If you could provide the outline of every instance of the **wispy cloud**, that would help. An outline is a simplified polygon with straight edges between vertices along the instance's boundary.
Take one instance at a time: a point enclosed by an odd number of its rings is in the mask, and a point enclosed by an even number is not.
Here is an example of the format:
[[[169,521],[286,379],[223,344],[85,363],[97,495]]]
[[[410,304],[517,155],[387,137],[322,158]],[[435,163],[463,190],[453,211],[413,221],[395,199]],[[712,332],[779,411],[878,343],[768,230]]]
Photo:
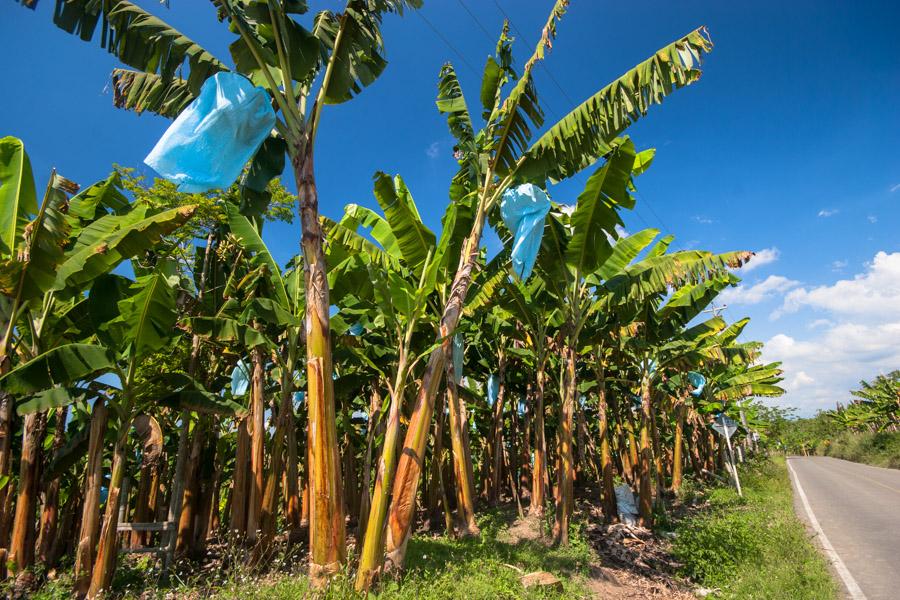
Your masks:
[[[839,209],[821,209],[818,213],[819,218],[820,217],[824,217],[825,218],[830,217],[839,213]]]
[[[715,222],[713,219],[706,216],[699,215],[695,215],[693,218],[697,223],[704,224],[712,224]]]
[[[900,190],[900,183],[899,183],[892,186],[891,185],[890,192],[892,193],[897,191]]]
[[[431,159],[436,159],[440,154],[440,146],[439,142],[435,141],[430,144],[425,150],[425,154]]]
[[[776,247],[772,247],[756,251],[754,257],[739,270],[740,273],[746,273],[754,270],[760,267],[776,262],[780,256],[780,250]]]
[[[846,267],[848,263],[846,260],[837,260],[833,261],[831,266],[833,271],[840,271]]]
[[[873,224],[878,222],[878,220],[877,216],[873,215],[869,215],[867,218],[868,221]]]

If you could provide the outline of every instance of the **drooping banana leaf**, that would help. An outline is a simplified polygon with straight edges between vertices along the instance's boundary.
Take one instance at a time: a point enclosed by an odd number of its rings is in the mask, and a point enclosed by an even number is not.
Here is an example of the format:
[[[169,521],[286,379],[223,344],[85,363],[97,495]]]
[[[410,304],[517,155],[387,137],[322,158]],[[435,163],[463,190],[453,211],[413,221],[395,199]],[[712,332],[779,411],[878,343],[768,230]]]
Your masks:
[[[15,394],[33,394],[50,388],[56,385],[68,385],[80,380],[88,380],[114,368],[115,364],[108,348],[91,344],[65,344],[52,349],[19,366],[0,378],[0,389]]]

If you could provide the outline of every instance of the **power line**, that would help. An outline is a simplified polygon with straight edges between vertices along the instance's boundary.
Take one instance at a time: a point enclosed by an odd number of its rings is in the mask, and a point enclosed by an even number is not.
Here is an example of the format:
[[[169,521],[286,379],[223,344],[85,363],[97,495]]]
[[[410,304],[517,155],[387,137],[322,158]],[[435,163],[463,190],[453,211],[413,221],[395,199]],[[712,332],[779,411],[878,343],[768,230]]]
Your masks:
[[[576,106],[577,104],[569,95],[554,76],[544,61],[539,61],[539,65],[570,104],[570,106]],[[510,24],[510,25],[520,38],[525,39],[524,34],[518,28],[497,0],[493,0],[496,7]]]
[[[489,41],[493,42],[494,41],[493,37],[490,33],[486,28],[476,16],[467,6],[462,0],[457,0],[460,5],[468,14],[482,31]]]
[[[635,194],[639,200],[632,212],[646,227],[650,228],[650,224],[638,210],[637,206],[646,206],[665,232],[674,234],[674,229],[667,224],[648,201],[635,189]],[[577,106],[576,102],[565,90],[544,61],[539,61],[540,66],[555,86],[571,106]],[[483,33],[489,41],[493,41],[492,36],[484,25],[462,0],[456,0]],[[518,36],[524,40],[525,36],[502,6],[498,0],[493,0],[494,5],[507,21]],[[550,104],[544,101],[548,109],[556,116],[556,112]],[[680,240],[675,244],[675,248],[685,249]]]
[[[544,61],[540,61],[540,66],[557,88],[571,105],[575,107],[576,103],[566,91],[546,65]],[[664,231],[672,232],[674,230],[668,226],[655,210],[652,205],[646,202],[646,200],[639,196],[641,204],[645,204],[655,218],[660,224]],[[501,5],[498,0],[493,0],[493,3],[510,24],[512,28],[521,38],[525,37]],[[481,28],[484,30],[484,28],[473,14],[468,9],[463,3],[463,0],[458,0]],[[649,228],[649,224],[635,208],[634,212],[643,223]]]
[[[464,65],[468,68],[477,76],[479,76],[478,70],[469,63],[464,54],[455,47],[431,22],[426,18],[421,10],[413,11],[420,16],[420,17],[445,45],[460,58]]]

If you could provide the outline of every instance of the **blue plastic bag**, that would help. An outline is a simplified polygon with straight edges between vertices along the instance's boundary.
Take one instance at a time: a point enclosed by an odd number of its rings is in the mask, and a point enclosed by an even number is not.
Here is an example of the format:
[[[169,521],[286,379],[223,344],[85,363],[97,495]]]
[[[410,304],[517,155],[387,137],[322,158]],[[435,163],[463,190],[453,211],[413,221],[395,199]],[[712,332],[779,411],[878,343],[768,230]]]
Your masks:
[[[701,395],[706,383],[706,378],[701,374],[691,370],[688,374],[688,380],[690,384],[694,389],[694,390],[690,392],[692,396],[697,397]]]
[[[231,379],[231,383],[232,395],[236,397],[241,396],[247,393],[250,382],[250,366],[242,359],[240,359],[232,372]]]
[[[177,184],[180,192],[202,193],[215,188],[227,188],[239,177],[244,166],[252,158],[274,126],[276,118],[267,93],[262,88],[256,87],[244,76],[229,72],[220,72],[205,81],[197,98],[183,110],[159,140],[144,162],[165,178]]]
[[[461,380],[463,372],[464,354],[464,343],[462,335],[456,334],[453,339],[452,357],[454,377],[457,382]]]
[[[497,399],[499,394],[499,380],[493,373],[489,375],[486,386],[488,405],[493,406]]]
[[[540,248],[544,227],[544,221],[551,207],[547,194],[541,188],[529,183],[505,191],[500,205],[501,215],[505,225],[515,235],[511,254],[513,270],[521,280],[526,280],[531,273]]]

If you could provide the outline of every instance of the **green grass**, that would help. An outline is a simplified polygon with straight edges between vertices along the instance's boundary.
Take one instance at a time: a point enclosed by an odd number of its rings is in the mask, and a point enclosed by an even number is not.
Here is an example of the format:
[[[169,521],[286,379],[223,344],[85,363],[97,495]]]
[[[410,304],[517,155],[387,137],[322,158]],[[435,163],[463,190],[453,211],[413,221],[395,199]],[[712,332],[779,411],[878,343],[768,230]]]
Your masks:
[[[709,490],[707,499],[710,506],[677,522],[675,528],[674,553],[683,566],[683,574],[704,587],[716,590],[710,599],[823,600],[836,598],[837,590],[824,559],[811,543],[807,531],[794,512],[791,486],[783,459],[777,458],[772,460],[760,460],[744,465],[741,472],[744,495],[741,499],[731,487],[716,487]]]
[[[521,541],[513,545],[501,540],[509,514],[495,512],[482,515],[478,521],[483,533],[480,539],[454,540],[444,537],[415,536],[410,542],[407,553],[407,570],[402,581],[385,581],[377,592],[369,597],[388,599],[441,599],[460,598],[493,600],[527,598],[588,598],[589,594],[582,584],[582,576],[586,576],[591,558],[591,551],[577,524],[573,527],[570,546],[566,548],[550,548],[536,541]],[[268,582],[239,582],[221,589],[213,598],[241,600],[257,599],[276,600],[302,597],[309,589],[305,576],[283,576]],[[515,566],[525,572],[544,570],[557,575],[563,584],[563,592],[524,590],[519,581],[522,573],[508,565]],[[323,599],[353,599],[363,597],[352,591],[352,574],[343,574],[332,583]]]
[[[870,432],[858,433],[847,432],[819,445],[818,449],[821,454],[846,460],[882,467],[900,469],[900,432],[886,432],[874,433]]]
[[[532,539],[512,543],[503,535],[514,514],[507,511],[493,511],[479,516],[478,521],[483,535],[478,539],[454,540],[446,537],[416,536],[410,542],[407,554],[407,569],[401,581],[387,580],[370,598],[422,600],[460,598],[500,600],[507,599],[570,599],[591,597],[584,583],[593,557],[579,522],[574,522],[570,530],[570,545],[566,548],[552,548]],[[140,562],[119,565],[114,583],[115,596],[125,598],[163,598],[172,593],[179,598],[207,598],[244,600],[263,599],[270,600],[303,598],[310,592],[302,562],[280,555],[268,574],[254,574],[242,567],[224,569],[219,573],[205,572],[183,576],[169,588],[157,588],[147,565]],[[524,590],[519,580],[522,574],[539,570],[551,572],[562,581],[563,592]],[[338,575],[322,598],[331,600],[364,598],[353,591],[352,570]],[[32,597],[41,600],[52,600],[69,597],[71,578],[65,576],[60,580],[46,584]]]

